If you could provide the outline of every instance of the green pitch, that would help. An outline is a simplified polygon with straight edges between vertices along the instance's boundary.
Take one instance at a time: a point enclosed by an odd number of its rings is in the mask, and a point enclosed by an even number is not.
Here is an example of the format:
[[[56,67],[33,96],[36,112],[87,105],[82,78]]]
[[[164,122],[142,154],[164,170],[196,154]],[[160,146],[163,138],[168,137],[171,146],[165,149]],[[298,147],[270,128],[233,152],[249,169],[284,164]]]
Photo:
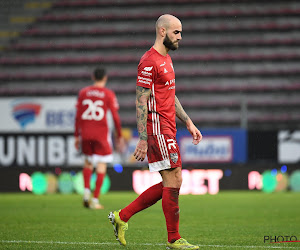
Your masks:
[[[300,193],[294,193],[290,192],[284,193],[266,194],[255,191],[224,192],[215,195],[193,196],[180,196],[180,230],[181,236],[187,239],[190,243],[199,245],[201,249],[300,249],[300,243],[264,243],[264,236],[295,236],[300,241]],[[138,196],[132,192],[110,192],[102,196],[101,202],[105,205],[105,209],[96,211],[83,208],[80,195],[64,195],[58,194],[37,196],[29,193],[7,194],[0,194],[0,249],[125,249],[115,241],[112,227],[107,218],[108,213],[113,210],[122,208]],[[127,245],[126,249],[165,249],[165,244],[167,237],[165,223],[160,201],[152,207],[133,216],[129,222],[129,228],[126,234]]]

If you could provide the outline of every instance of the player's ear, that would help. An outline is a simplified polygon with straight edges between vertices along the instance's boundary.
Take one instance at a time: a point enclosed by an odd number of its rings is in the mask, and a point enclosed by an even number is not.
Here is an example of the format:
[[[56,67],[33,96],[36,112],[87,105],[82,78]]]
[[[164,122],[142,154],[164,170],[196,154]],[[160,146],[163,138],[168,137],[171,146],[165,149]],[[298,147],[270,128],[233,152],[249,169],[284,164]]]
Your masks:
[[[166,35],[166,29],[163,27],[161,27],[160,30],[160,35],[163,37],[167,36]]]

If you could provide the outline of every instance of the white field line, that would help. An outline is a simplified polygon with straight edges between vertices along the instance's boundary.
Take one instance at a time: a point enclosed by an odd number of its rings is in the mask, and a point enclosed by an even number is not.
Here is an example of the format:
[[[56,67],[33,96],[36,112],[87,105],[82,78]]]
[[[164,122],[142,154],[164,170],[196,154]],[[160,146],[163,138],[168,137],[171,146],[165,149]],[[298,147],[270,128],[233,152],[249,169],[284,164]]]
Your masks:
[[[105,245],[119,245],[119,243],[105,242],[72,242],[52,241],[35,241],[15,240],[1,240],[0,242],[3,243],[12,243],[43,244],[50,244],[71,245],[100,245],[98,246]],[[298,243],[296,247],[290,247],[284,246],[280,244],[280,246],[267,246],[269,245],[261,246],[246,246],[226,245],[201,245],[201,244],[197,246],[204,247],[225,248],[253,248],[274,249],[293,249],[299,248],[299,247]],[[157,244],[149,243],[129,243],[129,245],[136,246],[162,246],[166,244],[160,243],[155,243]]]

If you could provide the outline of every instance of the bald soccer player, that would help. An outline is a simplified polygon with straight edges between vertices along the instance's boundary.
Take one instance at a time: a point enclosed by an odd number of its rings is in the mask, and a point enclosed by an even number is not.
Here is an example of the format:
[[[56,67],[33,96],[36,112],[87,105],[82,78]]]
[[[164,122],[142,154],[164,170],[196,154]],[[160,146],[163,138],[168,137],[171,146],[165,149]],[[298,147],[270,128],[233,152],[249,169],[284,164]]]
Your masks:
[[[193,139],[192,143],[196,145],[202,140],[202,134],[196,127],[184,110],[175,94],[175,74],[171,58],[168,54],[169,51],[178,49],[182,31],[182,26],[180,20],[174,16],[166,14],[159,17],[156,23],[156,39],[152,48],[143,55],[138,66],[138,72],[136,84],[136,102],[137,124],[139,139],[134,154],[137,161],[143,161],[147,155],[149,163],[149,170],[152,172],[158,171],[162,178],[161,182],[149,188],[130,204],[121,210],[111,212],[108,217],[114,228],[114,232],[117,239],[121,245],[126,245],[125,232],[128,228],[128,220],[135,214],[151,206],[162,198],[162,206],[166,222],[168,236],[167,249],[199,249],[198,246],[189,244],[186,240],[181,237],[179,233],[179,207],[178,202],[179,192],[182,182],[182,166],[180,153],[176,138],[176,124],[175,120],[176,116],[185,124]]]

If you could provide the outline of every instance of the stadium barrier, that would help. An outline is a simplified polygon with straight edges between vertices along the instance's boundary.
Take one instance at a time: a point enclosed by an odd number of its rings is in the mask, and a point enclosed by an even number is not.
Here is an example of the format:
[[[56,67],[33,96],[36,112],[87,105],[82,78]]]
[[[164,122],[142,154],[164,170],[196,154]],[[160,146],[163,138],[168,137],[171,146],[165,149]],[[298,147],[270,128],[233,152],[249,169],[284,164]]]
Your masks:
[[[191,194],[195,195],[216,194],[220,191],[227,190],[261,190],[268,193],[274,192],[291,191],[300,192],[300,169],[298,165],[292,164],[286,165],[272,164],[254,165],[248,164],[244,165],[236,164],[211,164],[205,166],[201,164],[185,164],[183,171],[183,183],[180,191],[182,195]],[[59,192],[63,194],[70,193],[75,193],[82,194],[83,188],[82,168],[13,168],[0,168],[0,192],[31,192],[38,194],[54,193]],[[134,191],[139,194],[151,186],[161,181],[161,176],[157,173],[150,173],[147,168],[143,168],[135,166],[123,166],[116,164],[108,168],[107,174],[101,191],[103,194],[109,191]],[[95,179],[95,175],[91,179],[91,185],[93,189]]]

